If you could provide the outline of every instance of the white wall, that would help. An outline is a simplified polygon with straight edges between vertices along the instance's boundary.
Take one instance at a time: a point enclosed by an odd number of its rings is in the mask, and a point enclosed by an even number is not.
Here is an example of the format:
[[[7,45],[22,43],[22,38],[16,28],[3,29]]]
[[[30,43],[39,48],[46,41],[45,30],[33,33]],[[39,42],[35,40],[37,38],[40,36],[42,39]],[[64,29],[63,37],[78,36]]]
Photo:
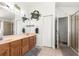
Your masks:
[[[30,4],[28,3],[28,5],[30,9],[28,10],[28,15],[30,17],[30,13],[33,12],[34,10],[39,10],[40,13],[41,15],[41,17],[43,16],[47,16],[47,15],[53,15],[52,20],[51,21],[52,23],[51,23],[51,28],[50,29],[53,29],[51,30],[51,34],[49,34],[51,38],[51,41],[50,44],[52,44],[52,47],[55,48],[55,3],[54,2],[49,2],[49,3],[48,2],[43,2],[42,3],[40,2],[38,3],[36,2],[36,3],[30,3]],[[44,20],[41,18],[40,20]],[[41,25],[42,28],[42,25]],[[48,43],[48,40],[47,43]],[[46,25],[47,26],[47,25]],[[42,35],[42,34],[41,35]],[[42,36],[41,36],[42,37]],[[45,37],[45,36],[44,37]],[[39,39],[40,40],[40,39]],[[50,45],[49,46],[50,46]]]
[[[41,14],[41,16],[50,15],[54,13],[54,11],[53,13],[54,9],[55,3],[53,2],[36,2],[32,3],[27,3],[27,8],[28,6],[29,10],[27,10],[28,15],[30,16],[31,12],[33,12],[35,10],[39,10],[39,11]]]
[[[32,3],[29,2],[25,3],[17,3],[20,4],[20,6],[23,8],[21,9],[25,11],[24,12],[29,19],[31,16],[31,12],[35,11],[33,10],[38,10],[39,11],[41,15],[40,20],[42,20],[44,19],[41,17],[49,15],[53,15],[51,22],[51,28],[49,29],[53,29],[51,31],[50,38],[51,36],[51,40],[50,44],[51,42],[53,49],[55,46],[55,41],[54,43],[55,39],[55,18],[54,20],[55,16],[55,3],[53,2],[38,2],[34,3],[36,2]],[[41,23],[40,22],[42,21],[39,22],[38,20],[40,27],[42,27]],[[19,32],[21,31],[18,31],[20,27],[21,30],[20,26],[17,31]],[[21,25],[22,27],[26,25]],[[21,21],[20,24],[22,24]],[[38,39],[41,40],[41,38]],[[23,5],[21,5],[21,4],[22,4]],[[27,22],[28,22],[28,21],[27,20]],[[34,22],[34,21],[33,20],[33,22]],[[26,24],[27,24],[27,23],[26,22]],[[47,23],[47,25],[48,25],[48,24]],[[41,35],[41,34],[40,33],[40,35]],[[40,41],[39,40],[39,42],[40,42]],[[47,41],[47,43],[48,43],[48,42]]]

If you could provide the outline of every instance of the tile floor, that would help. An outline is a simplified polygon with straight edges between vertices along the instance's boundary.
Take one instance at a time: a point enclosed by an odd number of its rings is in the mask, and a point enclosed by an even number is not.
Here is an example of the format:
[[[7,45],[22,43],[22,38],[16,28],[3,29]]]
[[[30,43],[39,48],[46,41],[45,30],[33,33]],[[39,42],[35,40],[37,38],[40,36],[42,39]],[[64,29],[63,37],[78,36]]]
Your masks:
[[[77,56],[71,49],[67,47],[63,48],[63,47],[59,49],[54,49],[46,47],[37,47],[35,48],[34,48],[26,54],[24,55],[27,56]]]

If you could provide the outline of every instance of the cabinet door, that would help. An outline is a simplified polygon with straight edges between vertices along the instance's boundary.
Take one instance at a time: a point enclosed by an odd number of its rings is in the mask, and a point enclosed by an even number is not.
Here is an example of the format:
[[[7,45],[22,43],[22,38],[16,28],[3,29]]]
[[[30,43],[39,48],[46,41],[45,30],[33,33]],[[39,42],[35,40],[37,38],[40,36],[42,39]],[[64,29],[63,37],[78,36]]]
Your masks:
[[[4,45],[0,45],[0,56],[9,56],[9,44],[2,44]]]
[[[22,51],[22,55],[23,55],[27,52],[29,51],[29,38],[26,38],[22,39],[22,46],[21,47]]]
[[[30,45],[29,47],[30,51],[33,47],[33,38],[31,36],[29,40],[29,45]]]
[[[34,38],[34,47],[36,44],[36,36],[34,36],[33,40]]]
[[[36,42],[36,40],[35,36],[31,36],[29,40],[30,49],[31,49],[35,46]]]
[[[21,55],[21,40],[16,40],[18,41],[11,42],[10,45],[10,55],[13,56],[17,56]]]

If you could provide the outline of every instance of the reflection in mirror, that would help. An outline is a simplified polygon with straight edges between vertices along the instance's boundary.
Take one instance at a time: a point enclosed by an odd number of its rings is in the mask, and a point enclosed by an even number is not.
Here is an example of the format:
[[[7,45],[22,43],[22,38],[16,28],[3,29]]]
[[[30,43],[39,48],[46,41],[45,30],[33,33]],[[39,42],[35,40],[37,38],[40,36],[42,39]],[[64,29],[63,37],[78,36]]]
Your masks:
[[[15,22],[13,22],[15,18],[15,13],[13,13],[10,11],[0,6],[0,37],[2,35],[6,36],[4,35],[13,35],[13,30],[14,28],[13,29],[14,23]]]
[[[1,27],[2,24],[0,20],[0,40],[2,40],[2,25]]]

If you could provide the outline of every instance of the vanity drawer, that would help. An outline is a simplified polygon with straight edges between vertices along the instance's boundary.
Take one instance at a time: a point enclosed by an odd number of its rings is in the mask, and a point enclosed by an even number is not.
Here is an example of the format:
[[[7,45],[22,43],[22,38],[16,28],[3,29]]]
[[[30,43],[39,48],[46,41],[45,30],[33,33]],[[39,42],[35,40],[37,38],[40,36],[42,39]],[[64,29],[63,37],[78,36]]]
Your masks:
[[[10,47],[16,47],[21,45],[21,40],[16,40],[18,41],[14,41],[10,43]]]

